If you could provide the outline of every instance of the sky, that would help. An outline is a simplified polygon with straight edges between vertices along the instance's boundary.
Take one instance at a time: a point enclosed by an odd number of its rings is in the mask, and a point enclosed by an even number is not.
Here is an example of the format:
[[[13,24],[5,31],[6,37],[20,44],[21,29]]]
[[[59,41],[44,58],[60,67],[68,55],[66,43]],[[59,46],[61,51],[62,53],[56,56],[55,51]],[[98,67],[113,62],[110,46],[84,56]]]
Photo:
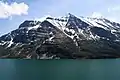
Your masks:
[[[98,17],[104,17],[111,20],[115,21],[120,22],[120,0],[87,0],[0,0],[0,36],[18,28],[21,23],[26,20],[31,20],[38,19],[47,15],[56,16],[63,16],[67,14],[68,13],[70,13],[77,16],[81,16]]]

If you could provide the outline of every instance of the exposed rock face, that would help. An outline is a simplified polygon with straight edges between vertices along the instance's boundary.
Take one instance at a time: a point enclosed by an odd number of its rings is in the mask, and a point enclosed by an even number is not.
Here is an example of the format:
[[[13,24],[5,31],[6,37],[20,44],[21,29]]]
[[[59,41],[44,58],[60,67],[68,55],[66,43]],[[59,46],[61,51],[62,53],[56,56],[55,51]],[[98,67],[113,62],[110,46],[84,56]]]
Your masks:
[[[68,14],[68,16],[60,18],[56,18],[48,17],[43,21],[29,21],[27,20],[22,23],[19,27],[19,28],[7,34],[0,37],[0,58],[11,58],[30,59],[92,59],[97,58],[95,59],[102,58],[119,58],[120,56],[120,30],[120,24],[108,20],[104,18],[89,18],[81,17],[77,18],[77,17],[71,14]]]

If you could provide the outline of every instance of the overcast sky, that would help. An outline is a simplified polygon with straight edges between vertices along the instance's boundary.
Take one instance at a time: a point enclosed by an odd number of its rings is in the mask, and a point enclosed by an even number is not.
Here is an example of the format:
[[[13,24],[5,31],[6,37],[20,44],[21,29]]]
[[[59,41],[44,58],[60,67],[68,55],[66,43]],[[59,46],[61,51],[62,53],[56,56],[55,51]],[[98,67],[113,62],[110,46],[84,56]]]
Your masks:
[[[21,23],[25,20],[40,18],[47,15],[56,16],[63,16],[67,14],[67,13],[71,13],[77,16],[84,16],[99,17],[103,16],[104,17],[115,21],[120,22],[119,17],[120,19],[120,0],[87,0],[0,0],[0,35],[5,34],[13,30],[18,28]]]

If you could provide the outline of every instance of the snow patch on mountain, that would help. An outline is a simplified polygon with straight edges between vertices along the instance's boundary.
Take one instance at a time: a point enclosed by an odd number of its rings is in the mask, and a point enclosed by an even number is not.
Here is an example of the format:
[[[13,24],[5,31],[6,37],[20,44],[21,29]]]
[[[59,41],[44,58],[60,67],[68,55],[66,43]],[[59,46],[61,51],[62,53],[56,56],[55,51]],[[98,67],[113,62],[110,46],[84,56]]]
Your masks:
[[[37,21],[40,21],[41,22],[45,21],[47,17],[53,17],[50,15],[46,15],[40,18],[36,18],[33,20]]]
[[[36,28],[41,27],[39,24],[38,25],[30,27],[28,27],[28,30],[34,29],[38,29]]]

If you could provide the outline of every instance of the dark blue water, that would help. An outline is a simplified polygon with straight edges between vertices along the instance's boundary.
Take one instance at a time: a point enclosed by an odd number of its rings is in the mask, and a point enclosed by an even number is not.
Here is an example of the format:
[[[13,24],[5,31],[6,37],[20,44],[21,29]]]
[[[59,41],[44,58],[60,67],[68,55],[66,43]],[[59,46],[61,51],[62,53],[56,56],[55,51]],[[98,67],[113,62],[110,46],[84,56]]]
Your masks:
[[[116,59],[98,60],[11,60],[1,59],[0,62],[0,80],[120,80],[120,59]]]

